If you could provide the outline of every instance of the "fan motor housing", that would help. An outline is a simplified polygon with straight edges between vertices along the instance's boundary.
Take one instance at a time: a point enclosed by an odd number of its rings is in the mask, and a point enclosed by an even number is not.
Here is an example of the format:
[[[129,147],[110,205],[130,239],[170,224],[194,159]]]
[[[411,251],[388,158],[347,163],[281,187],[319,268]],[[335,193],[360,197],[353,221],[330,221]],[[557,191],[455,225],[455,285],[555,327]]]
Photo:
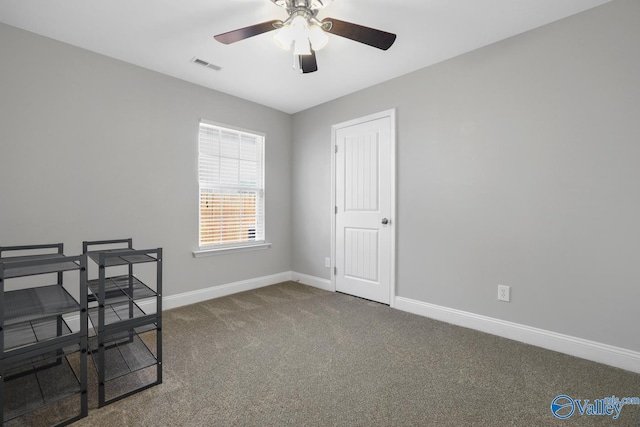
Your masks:
[[[305,7],[313,10],[317,10],[321,9],[325,7],[329,4],[333,2],[333,0],[270,0],[274,3],[279,6],[284,8],[297,7]]]

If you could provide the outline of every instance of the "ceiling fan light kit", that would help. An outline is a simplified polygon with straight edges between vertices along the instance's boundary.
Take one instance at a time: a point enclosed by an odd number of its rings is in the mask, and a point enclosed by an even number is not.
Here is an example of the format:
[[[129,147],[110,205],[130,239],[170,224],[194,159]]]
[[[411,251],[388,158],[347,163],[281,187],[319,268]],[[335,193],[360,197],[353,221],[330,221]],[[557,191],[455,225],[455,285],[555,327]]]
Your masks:
[[[286,50],[290,50],[293,43],[295,55],[311,55],[311,47],[315,51],[322,49],[328,42],[328,37],[319,25],[313,24],[309,25],[309,21],[300,15],[296,15],[289,23],[285,21],[274,38],[279,46]]]
[[[396,35],[391,33],[331,18],[326,18],[321,21],[316,17],[320,9],[330,4],[334,0],[270,0],[275,4],[286,9],[289,16],[285,21],[276,20],[265,22],[214,36],[217,41],[225,44],[229,44],[273,30],[278,30],[274,38],[277,44],[288,52],[293,46],[294,68],[303,73],[317,72],[317,65],[315,53],[327,45],[329,40],[328,33],[350,39],[379,49],[386,50],[395,42]]]

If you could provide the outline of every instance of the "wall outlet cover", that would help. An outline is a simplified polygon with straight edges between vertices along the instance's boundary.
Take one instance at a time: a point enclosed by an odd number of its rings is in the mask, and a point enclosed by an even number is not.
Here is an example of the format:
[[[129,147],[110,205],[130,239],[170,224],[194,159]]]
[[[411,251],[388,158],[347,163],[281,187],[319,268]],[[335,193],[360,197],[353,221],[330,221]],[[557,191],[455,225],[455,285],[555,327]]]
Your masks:
[[[510,302],[510,287],[508,286],[502,285],[498,285],[498,300],[501,301]]]

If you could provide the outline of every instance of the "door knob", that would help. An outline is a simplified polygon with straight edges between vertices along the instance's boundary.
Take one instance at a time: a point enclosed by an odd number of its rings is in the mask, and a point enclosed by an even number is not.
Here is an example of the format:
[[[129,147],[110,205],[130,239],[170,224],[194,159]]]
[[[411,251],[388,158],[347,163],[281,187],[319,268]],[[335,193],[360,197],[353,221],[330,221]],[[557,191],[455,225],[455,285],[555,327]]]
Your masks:
[[[389,223],[389,220],[387,218],[383,218],[381,221],[382,224],[385,225]]]

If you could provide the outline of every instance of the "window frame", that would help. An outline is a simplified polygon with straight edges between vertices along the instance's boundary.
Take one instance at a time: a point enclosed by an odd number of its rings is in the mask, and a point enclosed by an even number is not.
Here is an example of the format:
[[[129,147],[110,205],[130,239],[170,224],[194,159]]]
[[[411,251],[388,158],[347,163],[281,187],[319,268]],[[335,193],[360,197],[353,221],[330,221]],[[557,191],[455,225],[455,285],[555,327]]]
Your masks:
[[[265,133],[229,125],[204,119],[198,120],[198,130],[197,145],[198,149],[197,168],[198,200],[198,249],[192,252],[194,257],[199,257],[224,253],[259,250],[268,248],[272,245],[266,241],[266,164],[265,160],[266,148],[266,135]],[[203,244],[202,239],[202,185],[200,174],[200,164],[201,160],[200,139],[202,125],[217,128],[222,132],[228,132],[240,135],[244,134],[252,137],[256,137],[260,139],[261,149],[261,156],[259,160],[261,163],[261,186],[256,186],[255,190],[261,194],[261,200],[262,206],[256,208],[256,214],[262,216],[262,239],[257,240],[226,243],[219,243]],[[255,222],[261,222],[258,217]],[[224,188],[224,185],[220,185],[219,188]],[[227,186],[230,188],[240,186]]]

